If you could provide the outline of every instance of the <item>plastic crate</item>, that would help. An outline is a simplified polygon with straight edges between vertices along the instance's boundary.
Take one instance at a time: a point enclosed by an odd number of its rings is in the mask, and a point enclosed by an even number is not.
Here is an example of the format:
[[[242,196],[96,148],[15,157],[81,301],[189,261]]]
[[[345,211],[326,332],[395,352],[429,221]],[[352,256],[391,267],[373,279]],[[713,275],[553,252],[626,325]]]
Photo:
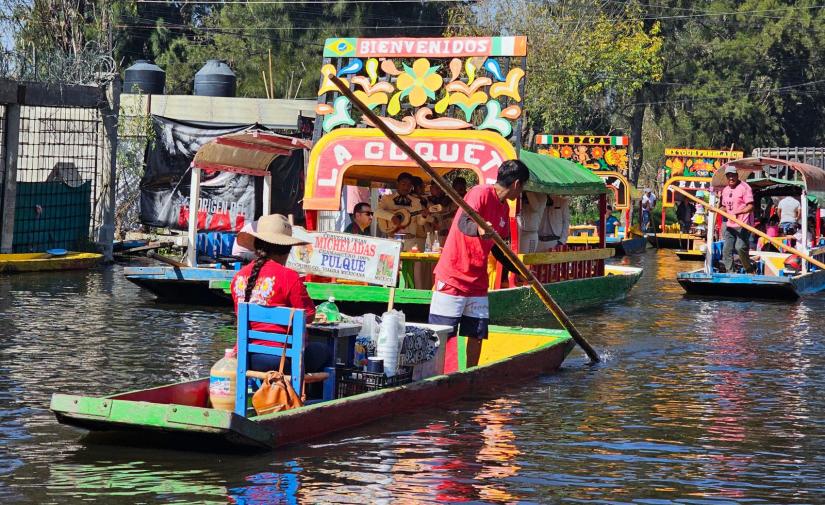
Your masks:
[[[342,398],[380,389],[399,386],[411,382],[412,378],[412,368],[399,368],[398,373],[392,377],[388,377],[383,373],[372,373],[363,371],[359,368],[343,367],[336,367],[336,398]]]

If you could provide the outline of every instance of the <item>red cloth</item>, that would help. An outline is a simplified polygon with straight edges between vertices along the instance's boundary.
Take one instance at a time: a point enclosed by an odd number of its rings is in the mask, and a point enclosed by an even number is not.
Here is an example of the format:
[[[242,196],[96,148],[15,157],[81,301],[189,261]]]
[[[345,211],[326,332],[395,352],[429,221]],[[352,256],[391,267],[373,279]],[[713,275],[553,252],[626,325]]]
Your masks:
[[[315,315],[315,307],[298,273],[270,259],[262,267],[251,295],[251,303],[271,307],[276,306],[304,309],[306,322],[311,322]],[[251,262],[238,271],[231,283],[231,289],[236,315],[238,302],[245,301],[244,295],[248,279],[255,262]],[[266,323],[253,323],[251,327],[253,330],[277,333],[285,333],[287,329],[283,326]],[[273,342],[259,341],[254,341],[250,343],[281,347]]]
[[[741,211],[745,206],[754,202],[752,190],[750,186],[742,180],[736,187],[732,188],[726,185],[722,191],[721,205],[730,213],[733,214],[739,219],[749,225],[753,226],[754,222],[753,213],[751,212],[746,215],[742,215]],[[729,220],[726,225],[729,228],[739,228],[739,225]]]
[[[464,212],[459,209],[453,222],[434,273],[435,277],[467,296],[486,296],[489,282],[487,270],[488,256],[494,245],[493,240],[465,235],[458,226]],[[494,185],[478,185],[471,189],[464,198],[466,202],[487,221],[491,223],[496,232],[505,238],[509,236],[509,207],[506,202],[500,202]]]

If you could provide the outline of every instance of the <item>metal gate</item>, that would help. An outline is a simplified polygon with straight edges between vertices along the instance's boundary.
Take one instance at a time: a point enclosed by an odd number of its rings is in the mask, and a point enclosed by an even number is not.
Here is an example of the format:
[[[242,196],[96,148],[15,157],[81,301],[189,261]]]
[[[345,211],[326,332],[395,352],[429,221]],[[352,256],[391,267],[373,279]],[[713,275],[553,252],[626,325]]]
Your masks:
[[[98,227],[97,219],[99,167],[102,131],[100,114],[97,109],[21,106],[17,175],[17,190],[14,235],[14,252],[41,251],[56,247],[76,250],[90,249],[90,232]]]
[[[94,86],[6,81],[0,79],[0,103],[4,112],[3,153],[3,169],[0,190],[3,199],[1,208],[0,249],[4,252],[37,252],[55,248],[75,250],[94,250],[101,246],[108,255],[111,249],[114,194],[114,152],[117,140],[117,109],[103,88]]]

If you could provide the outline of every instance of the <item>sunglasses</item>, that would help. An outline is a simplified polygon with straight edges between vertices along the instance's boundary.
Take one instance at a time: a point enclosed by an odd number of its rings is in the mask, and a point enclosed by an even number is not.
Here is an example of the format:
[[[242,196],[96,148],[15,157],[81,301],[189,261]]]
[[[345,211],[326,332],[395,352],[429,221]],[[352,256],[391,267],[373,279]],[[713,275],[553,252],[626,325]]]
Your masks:
[[[364,214],[366,214],[370,216],[373,216],[374,214],[374,212],[372,211],[361,211],[357,213]]]

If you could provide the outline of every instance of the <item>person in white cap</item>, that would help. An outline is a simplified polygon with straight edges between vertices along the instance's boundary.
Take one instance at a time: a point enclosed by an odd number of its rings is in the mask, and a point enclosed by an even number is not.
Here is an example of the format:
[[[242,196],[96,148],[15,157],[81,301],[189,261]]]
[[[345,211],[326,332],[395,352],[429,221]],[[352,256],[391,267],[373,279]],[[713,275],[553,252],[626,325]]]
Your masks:
[[[735,215],[739,220],[753,226],[753,205],[754,201],[751,187],[745,182],[740,180],[736,168],[729,164],[724,172],[728,183],[722,191],[721,205],[731,214]],[[753,269],[749,256],[749,246],[750,232],[732,221],[727,220],[724,232],[724,242],[722,258],[722,266],[725,272],[733,272],[733,250],[736,250],[746,273],[752,273]]]
[[[656,204],[656,196],[652,192],[651,188],[646,187],[641,201],[642,209],[642,229],[644,232],[648,232],[651,224],[651,216]]]
[[[305,321],[310,322],[314,319],[316,309],[298,273],[285,266],[292,247],[307,245],[308,243],[292,236],[292,227],[286,216],[274,214],[261,217],[257,222],[256,230],[241,231],[237,237],[238,244],[255,252],[255,260],[242,268],[234,277],[230,286],[236,313],[238,303],[247,302],[270,307],[277,306],[304,309]],[[327,346],[317,343],[305,345],[304,368],[307,373],[322,371],[330,356]],[[250,353],[248,369],[258,371],[278,370],[280,357],[259,353]],[[282,326],[265,323],[252,323],[252,330],[277,333],[284,333],[288,330]],[[281,346],[273,342],[254,340],[249,343],[267,346]]]

